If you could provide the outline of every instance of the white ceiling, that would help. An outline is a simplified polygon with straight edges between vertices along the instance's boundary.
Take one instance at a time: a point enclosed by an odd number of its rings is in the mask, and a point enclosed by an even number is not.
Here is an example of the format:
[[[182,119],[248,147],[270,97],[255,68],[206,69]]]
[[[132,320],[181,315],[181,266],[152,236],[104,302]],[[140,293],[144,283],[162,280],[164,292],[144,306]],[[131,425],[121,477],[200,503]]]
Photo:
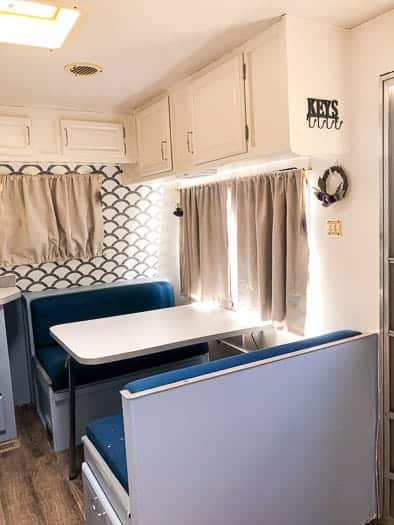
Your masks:
[[[187,0],[78,0],[70,4],[79,6],[86,14],[61,49],[52,52],[42,49],[6,45],[0,44],[0,104],[11,105],[55,106],[98,111],[118,110],[123,111],[145,98],[157,92],[257,33],[267,21],[282,14],[287,13],[324,21],[347,28],[353,27],[394,7],[394,0],[289,0],[280,2],[272,0],[200,0],[193,3]],[[90,78],[76,78],[64,72],[64,64],[81,61],[93,62],[103,66],[104,72],[98,76]]]

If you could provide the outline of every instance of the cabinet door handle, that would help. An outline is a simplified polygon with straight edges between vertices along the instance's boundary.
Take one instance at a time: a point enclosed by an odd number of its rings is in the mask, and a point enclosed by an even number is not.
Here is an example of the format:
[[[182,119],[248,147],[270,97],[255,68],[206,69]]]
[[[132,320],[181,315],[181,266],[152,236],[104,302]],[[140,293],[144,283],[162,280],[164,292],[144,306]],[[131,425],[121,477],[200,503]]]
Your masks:
[[[65,146],[68,147],[69,145],[68,129],[66,128],[64,128],[65,138]]]
[[[193,141],[193,133],[192,131],[188,131],[187,134],[187,149],[189,153],[194,154]]]
[[[26,127],[27,135],[27,145],[29,146],[31,145],[31,141],[30,126],[27,125]]]
[[[161,154],[162,160],[167,161],[168,159],[166,155],[166,151],[167,141],[163,140],[165,141],[161,141]]]
[[[97,511],[96,502],[100,499],[96,496],[92,497],[91,498],[90,504],[92,511],[96,512]]]

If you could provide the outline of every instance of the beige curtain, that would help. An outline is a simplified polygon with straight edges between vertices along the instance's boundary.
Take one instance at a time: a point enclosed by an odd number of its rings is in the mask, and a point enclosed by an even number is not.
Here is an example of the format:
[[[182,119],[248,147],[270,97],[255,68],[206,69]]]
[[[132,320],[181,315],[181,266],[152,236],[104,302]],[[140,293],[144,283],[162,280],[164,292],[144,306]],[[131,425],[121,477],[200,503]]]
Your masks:
[[[216,183],[181,189],[181,205],[185,214],[181,220],[180,243],[180,259],[181,291],[184,295],[206,301],[216,301],[227,306],[230,297],[229,286],[228,230],[227,223],[228,188],[223,184]]]
[[[264,319],[269,319],[286,325],[288,329],[297,333],[303,333],[305,322],[308,273],[308,245],[306,225],[304,195],[304,175],[302,169],[288,172],[240,178],[232,182],[232,206],[237,232],[237,261],[236,280],[238,287],[238,301],[241,306],[259,311]]]
[[[23,264],[34,264],[44,262],[64,260],[70,258],[88,258],[98,255],[102,252],[103,232],[103,222],[100,195],[100,179],[98,175],[65,174],[67,175],[0,175],[0,267],[7,267]]]

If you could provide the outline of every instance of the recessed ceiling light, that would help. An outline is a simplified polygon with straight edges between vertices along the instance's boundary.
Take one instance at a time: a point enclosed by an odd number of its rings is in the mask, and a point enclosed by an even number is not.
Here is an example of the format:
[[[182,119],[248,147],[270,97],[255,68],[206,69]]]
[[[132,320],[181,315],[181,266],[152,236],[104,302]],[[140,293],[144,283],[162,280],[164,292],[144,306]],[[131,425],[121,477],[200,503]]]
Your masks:
[[[80,14],[77,8],[66,8],[46,3],[39,3],[34,1],[16,0],[0,0],[0,42],[5,43],[41,47],[52,49],[60,48],[78,19]]]

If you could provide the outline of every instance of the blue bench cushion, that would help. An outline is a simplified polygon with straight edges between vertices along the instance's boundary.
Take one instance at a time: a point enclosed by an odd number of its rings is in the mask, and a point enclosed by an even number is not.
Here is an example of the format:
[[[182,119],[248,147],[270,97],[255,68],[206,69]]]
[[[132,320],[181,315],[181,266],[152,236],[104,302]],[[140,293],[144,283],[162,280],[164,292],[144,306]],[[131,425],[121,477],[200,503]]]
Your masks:
[[[147,369],[166,365],[175,367],[177,362],[185,359],[207,354],[208,350],[208,345],[204,343],[141,357],[134,358],[102,365],[98,365],[92,366],[75,363],[76,385],[83,385],[108,379],[135,372],[142,372]],[[66,366],[67,353],[58,345],[51,345],[36,349],[36,355],[40,363],[50,378],[52,383],[52,388],[56,391],[65,389],[68,385],[68,372]]]
[[[87,320],[170,307],[174,306],[174,294],[172,285],[168,281],[136,282],[130,281],[110,285],[85,287],[52,293],[31,299],[30,305],[35,349],[55,344],[49,332],[50,327],[55,325]]]
[[[184,380],[211,373],[278,356],[295,352],[301,350],[352,337],[361,334],[359,332],[348,330],[342,330],[312,338],[302,339],[294,342],[255,351],[250,353],[238,355],[203,364],[164,373],[133,381],[124,387],[131,392],[138,392]]]
[[[128,491],[128,481],[126,455],[125,447],[123,419],[122,414],[108,417],[93,422],[88,425],[86,434],[101,455],[123,487]]]

